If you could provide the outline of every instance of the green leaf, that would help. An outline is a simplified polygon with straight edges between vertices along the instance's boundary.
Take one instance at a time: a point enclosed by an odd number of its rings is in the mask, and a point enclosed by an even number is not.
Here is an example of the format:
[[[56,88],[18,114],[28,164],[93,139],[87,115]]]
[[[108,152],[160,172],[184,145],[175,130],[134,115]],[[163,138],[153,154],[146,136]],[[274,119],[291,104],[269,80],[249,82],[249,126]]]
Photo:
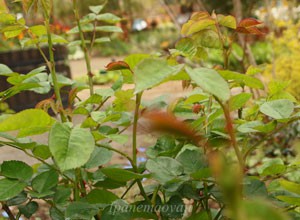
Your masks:
[[[107,163],[111,160],[113,154],[112,151],[108,150],[104,148],[98,147],[96,147],[90,157],[89,160],[85,165],[86,168],[89,169],[101,166]]]
[[[217,18],[219,24],[225,27],[231,28],[232,29],[236,29],[237,25],[237,23],[235,17],[234,17],[230,15],[226,16],[222,15],[218,15]]]
[[[7,39],[16,37],[22,33],[24,29],[24,28],[19,27],[21,28],[18,29],[7,31],[4,32],[4,35]]]
[[[244,193],[247,198],[260,197],[266,197],[268,196],[268,192],[265,183],[255,178],[249,177],[244,181],[246,182],[244,185],[243,189]]]
[[[52,206],[50,209],[50,215],[51,219],[60,220],[64,220],[66,219],[63,212],[57,208]]]
[[[105,13],[103,14],[97,15],[96,19],[99,21],[103,21],[108,23],[112,23],[113,24],[119,22],[121,19],[117,16],[113,14],[109,13]]]
[[[290,117],[294,110],[294,104],[290,100],[284,99],[279,99],[281,100],[277,100],[266,102],[260,106],[260,110],[262,113],[275,119],[286,119]]]
[[[245,74],[248,75],[252,76],[262,72],[263,70],[261,68],[250,65],[247,70]]]
[[[199,21],[190,20],[186,23],[183,25],[181,33],[182,34],[186,36],[192,35],[193,34],[210,27],[216,24],[215,20],[214,20],[210,18],[204,18],[206,19],[197,20]]]
[[[1,13],[0,19],[0,23],[7,24],[5,25],[14,24],[16,22],[16,18],[13,14],[5,13]]]
[[[109,168],[102,168],[101,171],[103,173],[108,177],[114,180],[122,182],[126,182],[130,180],[136,179],[140,179],[144,178],[144,175],[138,174],[124,169],[116,168],[111,168],[107,167]]]
[[[222,70],[218,71],[223,78],[227,80],[233,80],[233,81],[238,83],[242,86],[246,85],[247,86],[251,88],[262,89],[264,89],[264,86],[262,82],[258,79],[254,77],[236,72],[231,71],[227,70]]]
[[[65,217],[66,219],[79,220],[91,220],[93,216],[94,216],[98,213],[98,209],[96,206],[83,202],[73,202],[67,207],[65,213]]]
[[[243,107],[249,100],[252,96],[252,94],[250,93],[241,93],[231,97],[229,101],[230,110],[233,111],[237,110]]]
[[[15,206],[20,205],[24,203],[28,200],[27,193],[26,193],[23,191],[16,196],[12,198],[7,201],[6,202],[7,205],[10,206]]]
[[[81,25],[81,28],[82,32],[93,32],[94,30],[94,26],[92,24],[88,23],[89,24],[85,24]],[[79,29],[77,25],[76,27],[73,28],[66,33],[70,34],[75,34],[79,33]]]
[[[230,91],[229,87],[227,83],[216,71],[212,69],[202,68],[198,68],[192,69],[188,67],[186,69],[187,72],[190,76],[193,81],[205,91],[214,95],[220,99],[224,101],[227,101],[230,97]]]
[[[199,48],[210,48],[221,49],[221,42],[217,32],[213,30],[207,29],[209,30],[203,30],[195,34],[191,37],[193,40],[195,45]],[[196,52],[200,53],[204,52],[198,49],[199,51]],[[203,56],[198,56],[201,57]]]
[[[283,196],[282,196],[276,196],[276,198],[289,204],[293,205],[300,206],[300,197]]]
[[[35,177],[32,181],[32,189],[39,193],[43,193],[45,192],[47,193],[55,187],[58,183],[58,179],[59,177],[56,171],[55,170],[51,170],[41,173]]]
[[[178,41],[175,46],[176,50],[180,51],[180,54],[187,57],[192,58],[196,55],[197,49],[194,44],[193,40],[190,38],[185,37],[187,38],[183,38]]]
[[[38,158],[40,158],[44,160],[45,160],[51,157],[52,156],[48,146],[46,145],[37,145],[37,147],[36,145],[32,151],[34,156]]]
[[[25,188],[27,184],[25,182],[21,182],[17,180],[3,179],[1,179],[0,182],[0,201],[5,201],[12,198],[16,196],[20,193],[21,193],[24,188]]]
[[[179,162],[172,158],[166,157],[158,157],[153,159],[149,159],[146,164],[146,168],[151,172],[154,178],[163,184],[183,174],[184,170],[184,167]]]
[[[53,202],[57,205],[64,205],[68,203],[70,199],[70,197],[72,193],[72,192],[71,188],[66,188],[62,186],[59,186],[56,190],[54,195],[53,198]]]
[[[7,75],[11,75],[13,72],[9,67],[3,64],[0,64],[0,75],[7,76]]]
[[[255,199],[254,201],[242,200],[239,204],[239,212],[242,216],[246,216],[246,220],[264,220],[268,219],[277,220],[285,220],[289,219],[284,213],[277,208],[269,204],[264,201],[260,201],[259,199]]]
[[[242,133],[248,133],[255,132],[259,132],[259,131],[255,129],[257,127],[263,125],[263,122],[259,121],[249,121],[251,122],[246,122],[238,127],[238,131]]]
[[[96,26],[96,31],[108,32],[112,32],[121,33],[123,32],[121,28],[117,26],[98,26],[97,28]]]
[[[91,117],[94,121],[98,123],[102,123],[103,121],[106,117],[106,113],[105,112],[97,111],[93,111],[95,112],[91,112]]]
[[[29,109],[20,112],[11,116],[0,122],[0,131],[8,131],[19,130],[19,137],[23,137],[29,135],[27,134],[33,135],[40,134],[45,132],[49,130],[54,121],[45,111],[38,109]],[[34,132],[28,132],[32,130],[33,130],[34,128]]]
[[[178,196],[172,196],[167,203],[163,204],[161,208],[161,212],[162,216],[172,219],[182,219],[183,216],[185,211],[185,205],[181,198]]]
[[[82,18],[80,20],[81,25],[82,25],[93,22],[96,20],[97,15],[93,13],[90,13],[86,15]]]
[[[130,205],[125,202],[126,201],[121,200],[117,200],[112,204],[104,209],[102,213],[101,220],[123,220],[142,219],[147,219],[142,217],[137,216],[136,219],[132,212]],[[155,218],[154,218],[155,220],[157,219]]]
[[[93,186],[107,189],[116,189],[121,187],[125,187],[126,186],[126,182],[116,181],[109,178],[105,178],[104,180],[100,180]]]
[[[68,41],[63,37],[59,35],[52,34],[51,36],[52,38],[52,42],[55,44],[68,44]]]
[[[5,177],[13,179],[17,179],[25,181],[31,178],[33,174],[33,170],[30,166],[25,163],[21,161],[4,161],[1,166],[1,175],[5,176]]]
[[[280,174],[284,173],[286,170],[286,165],[285,167],[283,160],[279,158],[274,158],[276,159],[269,159],[264,161],[262,166],[260,167],[259,172],[261,176],[277,175]]]
[[[86,198],[89,203],[92,204],[102,204],[106,205],[110,204],[114,201],[118,199],[120,199],[115,194],[109,191],[100,189],[94,189],[88,194]]]
[[[132,69],[133,71],[135,67],[135,66],[143,60],[150,57],[150,55],[146,54],[132,54],[128,56],[127,56],[124,60],[126,64],[131,68],[129,69],[122,69],[121,72],[122,72],[123,78],[124,83],[132,84],[134,82],[133,77]]]
[[[35,35],[39,37],[40,36],[45,35],[47,34],[47,30],[45,26],[43,25],[37,25],[29,27],[29,30]]]
[[[272,131],[276,128],[277,124],[277,121],[276,120],[269,122],[269,123],[256,126],[253,128],[260,132],[267,133],[271,132]]]
[[[177,149],[176,143],[174,138],[172,137],[167,136],[163,136],[158,138],[155,145],[148,148],[146,152],[146,155],[150,158],[154,158],[158,156],[165,156],[174,157],[178,153],[179,149]],[[180,148],[182,147],[180,146],[179,146]]]
[[[99,5],[95,6],[89,6],[90,11],[91,11],[96,14],[99,14],[101,12],[105,5]]]
[[[95,39],[95,43],[103,43],[110,42],[111,41],[109,37],[100,37],[102,38],[97,38]]]
[[[188,174],[193,173],[207,166],[207,163],[204,156],[203,152],[198,148],[192,145],[188,145],[184,146],[180,153],[176,156],[176,160],[182,164],[184,168],[184,172]]]
[[[300,184],[292,182],[282,179],[283,180],[279,180],[281,181],[279,182],[281,186],[282,187],[288,191],[300,195]]]
[[[134,110],[135,106],[135,101],[131,99],[134,97],[134,91],[131,89],[127,90],[120,90],[115,92],[115,99],[113,103],[115,111],[120,111],[118,112],[126,111],[130,111]],[[108,119],[104,120],[107,121],[107,120]]]
[[[175,75],[181,71],[184,65],[170,66],[166,61],[162,60],[153,58],[149,58],[142,61],[136,66],[134,71],[135,75],[134,76],[136,85],[135,89],[135,93],[138,93],[145,90],[153,87],[159,84],[165,80],[167,78]]]
[[[111,140],[120,144],[124,144],[127,143],[129,138],[128,135],[122,134],[109,134],[111,135],[106,135],[107,138],[111,139]]]
[[[53,125],[50,131],[49,138],[49,147],[52,154],[59,168],[63,171],[76,168],[84,165],[89,159],[91,154],[95,148],[95,144],[93,136],[90,131],[77,127],[71,129],[67,124],[57,123]]]
[[[202,179],[211,177],[212,173],[211,174],[211,169],[207,168],[203,168],[205,169],[201,169],[189,175],[194,179],[197,180],[202,180]]]
[[[132,70],[134,70],[137,65],[142,61],[145,59],[150,57],[150,55],[148,54],[132,54],[128,56],[123,60],[130,66],[131,71]]]
[[[24,215],[26,218],[30,218],[38,209],[39,206],[37,202],[32,201],[28,203],[24,206],[20,206],[19,209],[20,213]]]

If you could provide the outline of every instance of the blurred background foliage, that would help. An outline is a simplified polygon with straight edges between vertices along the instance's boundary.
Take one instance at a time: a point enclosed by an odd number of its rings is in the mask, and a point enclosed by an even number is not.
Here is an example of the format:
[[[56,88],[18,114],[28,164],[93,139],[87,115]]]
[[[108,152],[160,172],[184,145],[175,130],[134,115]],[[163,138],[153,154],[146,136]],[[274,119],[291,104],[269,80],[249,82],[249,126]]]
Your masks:
[[[190,16],[195,11],[205,10],[211,13],[230,14],[246,17],[254,17],[264,22],[260,29],[266,34],[259,38],[250,36],[244,39],[249,46],[253,55],[255,63],[264,69],[264,75],[267,81],[274,78],[280,80],[287,80],[289,83],[288,89],[298,98],[300,97],[300,49],[300,35],[299,31],[300,25],[299,19],[300,9],[300,0],[226,0],[222,1],[200,0],[149,0],[145,1],[137,0],[87,0],[83,1],[79,1],[81,17],[88,14],[88,5],[96,5],[107,2],[107,6],[104,10],[115,14],[123,19],[118,25],[124,30],[122,34],[116,33],[111,36],[111,42],[97,46],[92,53],[96,56],[124,56],[131,53],[159,53],[168,54],[168,48],[173,48],[180,36],[180,27]],[[63,34],[67,37],[66,32],[75,25],[71,23],[73,16],[71,1],[67,0],[53,0],[53,13],[52,18],[54,31],[59,34]],[[240,60],[245,56],[244,47],[240,44],[235,44],[232,49],[230,60],[230,68],[244,72],[247,67],[242,65]],[[201,62],[202,65],[210,66],[213,62],[222,65],[221,49],[209,49],[208,55]],[[23,15],[20,3],[14,3],[10,0],[5,0],[9,9],[19,13],[26,18],[28,22],[37,23],[42,22],[38,16],[30,17]],[[19,43],[6,40],[7,39],[0,39],[0,51],[3,51],[20,48]],[[80,47],[69,47],[71,55],[70,58],[76,59],[81,58]],[[254,64],[250,62],[246,65]]]

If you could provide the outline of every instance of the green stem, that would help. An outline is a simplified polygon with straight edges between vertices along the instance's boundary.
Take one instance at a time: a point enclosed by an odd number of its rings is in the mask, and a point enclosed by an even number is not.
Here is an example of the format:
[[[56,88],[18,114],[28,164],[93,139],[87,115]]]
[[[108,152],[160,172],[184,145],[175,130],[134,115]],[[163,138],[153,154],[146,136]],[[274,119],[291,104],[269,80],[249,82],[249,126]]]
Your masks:
[[[94,94],[93,83],[93,74],[91,68],[91,62],[90,57],[87,46],[86,45],[85,38],[82,29],[80,21],[80,19],[77,4],[77,0],[73,0],[73,8],[79,32],[81,43],[81,44],[84,54],[86,64],[88,79],[89,83],[90,95],[92,95]]]
[[[123,153],[123,152],[111,147],[99,144],[96,144],[96,146],[110,150],[115,152],[126,158],[130,163],[133,167],[133,164],[134,166],[133,161],[130,157],[130,156],[125,153]]]
[[[151,201],[151,203],[154,207],[156,204],[156,200],[158,193],[160,189],[160,185],[158,186],[157,186],[156,190],[154,191]]]
[[[227,131],[230,137],[232,147],[233,147],[238,160],[240,166],[241,172],[242,174],[244,171],[244,160],[241,152],[238,146],[234,130],[233,125],[232,119],[230,113],[228,106],[225,106],[216,96],[215,98],[222,108],[223,110],[226,122]]]
[[[133,186],[135,185],[136,181],[135,179],[129,186],[126,190],[122,195],[120,198],[123,199]]]
[[[141,102],[142,94],[143,93],[138,93],[136,96],[136,100],[134,116],[133,126],[132,139],[132,154],[133,162],[136,167],[137,164],[137,124],[139,116],[139,110]]]
[[[79,201],[80,197],[80,189],[81,175],[80,168],[76,168],[78,169],[75,169],[75,182],[73,190],[74,192],[74,199],[75,201]]]
[[[54,90],[57,102],[58,102],[59,108],[58,108],[59,110],[62,122],[66,122],[66,118],[62,111],[63,107],[60,91],[57,78],[55,64],[53,48],[53,44],[52,39],[50,26],[49,19],[48,20],[45,16],[45,24],[47,31],[48,42],[49,54],[49,59],[50,59],[47,64],[50,69]]]
[[[138,172],[137,165],[137,126],[139,115],[139,109],[141,104],[142,92],[136,95],[136,101],[135,108],[133,125],[132,140],[132,160],[133,164],[132,165],[135,172]],[[139,187],[140,191],[142,195],[149,204],[151,204],[151,202],[144,190],[142,183],[140,179],[137,179],[137,183]]]

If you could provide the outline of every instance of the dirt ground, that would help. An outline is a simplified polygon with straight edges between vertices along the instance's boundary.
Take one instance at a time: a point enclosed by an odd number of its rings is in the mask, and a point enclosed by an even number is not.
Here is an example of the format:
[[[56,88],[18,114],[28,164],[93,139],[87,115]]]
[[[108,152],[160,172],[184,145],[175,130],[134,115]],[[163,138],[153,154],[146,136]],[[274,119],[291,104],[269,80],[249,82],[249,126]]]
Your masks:
[[[181,82],[170,82],[161,85],[144,93],[143,98],[145,100],[151,100],[162,95],[166,96],[167,101],[171,101],[188,93],[188,91],[183,91],[181,86]],[[22,152],[12,148],[8,147],[2,147],[0,150],[0,164],[5,160],[20,160],[32,165],[38,162],[34,159],[29,157]],[[73,79],[80,77],[86,73],[85,64],[84,60],[75,60],[70,62],[71,71]],[[92,69],[94,70],[105,69],[105,67],[110,61],[111,63],[112,58],[92,58]],[[149,134],[144,134],[138,135],[138,141],[141,152],[146,147],[153,143],[153,137]],[[44,135],[36,136],[32,137],[32,139],[40,143],[47,143],[48,134],[42,134]],[[130,142],[123,146],[115,146],[124,151],[130,152]],[[84,90],[78,95],[82,98],[88,97],[90,91]],[[115,155],[113,163],[118,162],[127,163],[123,159]],[[79,116],[74,117],[74,123],[79,123],[83,119]],[[95,86],[95,89],[100,88],[106,88],[110,85],[104,85],[102,86]],[[125,90],[133,87],[125,84],[124,88]],[[119,57],[115,57],[112,59],[119,60],[123,59]],[[140,160],[143,160],[143,152],[140,156]],[[130,134],[130,128],[128,132]],[[120,160],[122,161],[115,161]]]

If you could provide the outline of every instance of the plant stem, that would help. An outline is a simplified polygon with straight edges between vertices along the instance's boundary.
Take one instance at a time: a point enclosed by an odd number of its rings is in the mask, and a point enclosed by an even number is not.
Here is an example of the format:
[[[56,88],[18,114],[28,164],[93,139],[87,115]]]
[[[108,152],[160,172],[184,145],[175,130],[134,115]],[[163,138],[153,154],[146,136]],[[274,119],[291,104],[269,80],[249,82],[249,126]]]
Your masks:
[[[82,171],[79,167],[78,169],[78,175],[80,184],[80,188],[81,196],[84,197],[87,195],[86,188],[84,181],[82,177]]]
[[[74,192],[74,199],[75,201],[79,201],[80,197],[80,187],[81,175],[80,168],[76,168],[78,169],[75,169],[75,182],[73,190]]]
[[[158,193],[160,189],[160,185],[159,184],[153,194],[151,201],[152,205],[155,206],[156,204],[156,200]]]
[[[137,163],[137,125],[139,114],[139,110],[141,102],[142,93],[138,93],[136,96],[136,102],[134,116],[133,126],[132,139],[132,154],[133,162],[136,167]]]
[[[232,119],[230,113],[228,106],[224,105],[216,96],[215,98],[222,108],[223,110],[226,122],[226,126],[228,134],[229,134],[232,146],[233,147],[238,160],[240,166],[241,172],[242,174],[244,171],[244,160],[241,152],[238,146],[234,130],[233,125]]]
[[[111,147],[99,144],[96,144],[96,146],[110,150],[115,152],[126,158],[130,163],[132,166],[134,165],[132,159],[131,160],[130,156],[125,153],[123,153],[123,152]]]
[[[135,172],[138,172],[137,167],[137,126],[139,115],[139,110],[141,102],[142,94],[142,92],[141,92],[136,95],[136,103],[135,108],[133,125],[132,140],[132,159],[133,165],[132,165]],[[151,203],[151,202],[147,195],[148,194],[146,194],[140,179],[137,179],[137,183],[139,187],[141,193],[147,202],[149,202],[150,205]]]
[[[8,206],[4,203],[2,203],[2,208],[7,214],[10,220],[16,220],[16,219]]]
[[[126,190],[122,195],[120,198],[123,199],[133,186],[135,185],[136,181],[135,179],[129,186]]]
[[[57,78],[55,64],[53,48],[53,44],[52,39],[50,26],[49,19],[48,20],[45,16],[45,24],[47,31],[48,43],[49,53],[49,57],[48,66],[51,74],[52,80],[53,85],[56,98],[57,101],[59,106],[59,110],[62,122],[66,122],[66,118],[62,111],[63,107],[60,91]]]
[[[73,8],[79,32],[81,43],[81,44],[84,54],[86,64],[88,79],[89,83],[90,95],[92,95],[94,94],[93,83],[93,74],[91,70],[91,62],[90,57],[87,46],[86,45],[85,38],[82,29],[80,21],[80,19],[77,4],[77,0],[73,0]]]

